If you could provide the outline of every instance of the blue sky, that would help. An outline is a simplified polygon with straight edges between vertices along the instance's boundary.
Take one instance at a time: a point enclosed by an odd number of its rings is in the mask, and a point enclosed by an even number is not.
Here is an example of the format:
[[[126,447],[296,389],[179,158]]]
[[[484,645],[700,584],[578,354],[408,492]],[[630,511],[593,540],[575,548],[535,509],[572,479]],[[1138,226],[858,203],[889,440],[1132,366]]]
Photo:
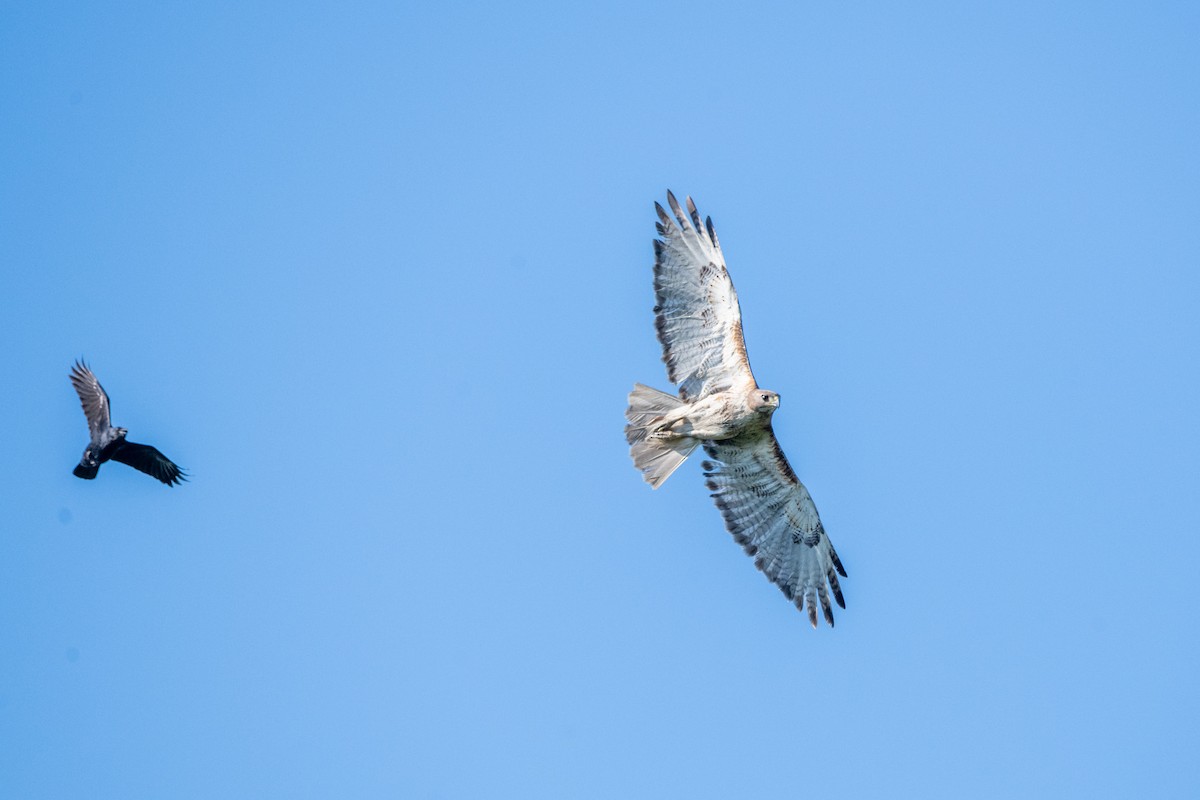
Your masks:
[[[9,4],[0,11],[0,363],[8,432],[0,585],[0,789],[5,797],[881,797],[1193,797],[1200,786],[1197,616],[1200,305],[1200,14],[1188,4],[446,4]],[[625,396],[635,380],[667,387],[651,322],[653,206],[671,188],[713,216],[740,295],[755,376],[784,398],[774,426],[849,571],[836,628],[813,631],[731,542],[692,462],[653,493],[630,465],[622,435]],[[66,372],[84,355],[112,397],[114,421],[185,466],[193,481],[173,490],[118,464],[88,483],[71,476],[87,432]]]

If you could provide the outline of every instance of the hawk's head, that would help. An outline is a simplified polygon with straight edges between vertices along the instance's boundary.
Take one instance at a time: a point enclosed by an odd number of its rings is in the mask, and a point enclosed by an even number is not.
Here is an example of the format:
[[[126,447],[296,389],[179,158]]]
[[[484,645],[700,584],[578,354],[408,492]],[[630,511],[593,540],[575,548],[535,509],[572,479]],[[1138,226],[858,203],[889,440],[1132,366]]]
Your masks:
[[[776,392],[755,388],[751,391],[750,398],[750,407],[755,411],[761,414],[768,415],[772,414],[779,406],[780,402],[780,397]]]

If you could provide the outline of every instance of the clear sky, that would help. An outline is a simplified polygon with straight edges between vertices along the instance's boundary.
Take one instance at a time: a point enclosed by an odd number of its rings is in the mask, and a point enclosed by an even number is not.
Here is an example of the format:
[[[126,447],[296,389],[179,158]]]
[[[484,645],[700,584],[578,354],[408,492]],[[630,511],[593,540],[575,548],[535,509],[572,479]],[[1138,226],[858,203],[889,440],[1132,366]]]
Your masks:
[[[0,393],[7,416],[0,565],[0,795],[7,798],[518,797],[1195,797],[1200,789],[1200,502],[1200,226],[1200,10],[1188,3],[380,3],[45,3],[6,3],[0,13]],[[622,434],[625,397],[635,380],[667,388],[651,317],[653,205],[670,188],[714,218],[740,297],[757,379],[784,398],[774,423],[785,452],[813,495],[848,573],[836,628],[813,631],[730,539],[693,462],[652,492],[631,465]],[[87,440],[84,419],[66,373],[85,356],[112,397],[114,421],[180,463],[193,480],[173,490],[116,463],[88,483],[70,475]]]

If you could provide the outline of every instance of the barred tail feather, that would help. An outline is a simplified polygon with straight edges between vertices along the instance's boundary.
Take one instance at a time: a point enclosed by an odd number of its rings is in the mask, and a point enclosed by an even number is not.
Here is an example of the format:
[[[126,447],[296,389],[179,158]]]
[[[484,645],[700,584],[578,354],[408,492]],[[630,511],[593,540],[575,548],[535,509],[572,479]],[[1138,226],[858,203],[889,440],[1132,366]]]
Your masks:
[[[625,429],[625,434],[635,466],[642,472],[644,478],[653,488],[657,488],[684,462],[700,442],[687,436],[668,440],[647,438],[654,424],[667,413],[684,404],[675,396],[638,383],[629,396],[629,407],[626,413],[628,424]]]

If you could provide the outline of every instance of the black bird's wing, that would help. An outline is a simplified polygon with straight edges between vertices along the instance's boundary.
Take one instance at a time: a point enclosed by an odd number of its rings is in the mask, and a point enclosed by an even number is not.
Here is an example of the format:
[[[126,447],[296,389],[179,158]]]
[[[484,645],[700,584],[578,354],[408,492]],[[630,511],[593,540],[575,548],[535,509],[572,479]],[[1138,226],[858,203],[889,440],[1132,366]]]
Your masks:
[[[180,468],[152,446],[123,441],[112,450],[111,459],[130,466],[159,480],[168,485],[175,485],[187,479],[185,474]]]
[[[80,398],[83,410],[87,419],[90,434],[93,441],[99,441],[102,433],[111,427],[109,398],[91,370],[82,361],[76,361],[70,375],[70,380]]]

